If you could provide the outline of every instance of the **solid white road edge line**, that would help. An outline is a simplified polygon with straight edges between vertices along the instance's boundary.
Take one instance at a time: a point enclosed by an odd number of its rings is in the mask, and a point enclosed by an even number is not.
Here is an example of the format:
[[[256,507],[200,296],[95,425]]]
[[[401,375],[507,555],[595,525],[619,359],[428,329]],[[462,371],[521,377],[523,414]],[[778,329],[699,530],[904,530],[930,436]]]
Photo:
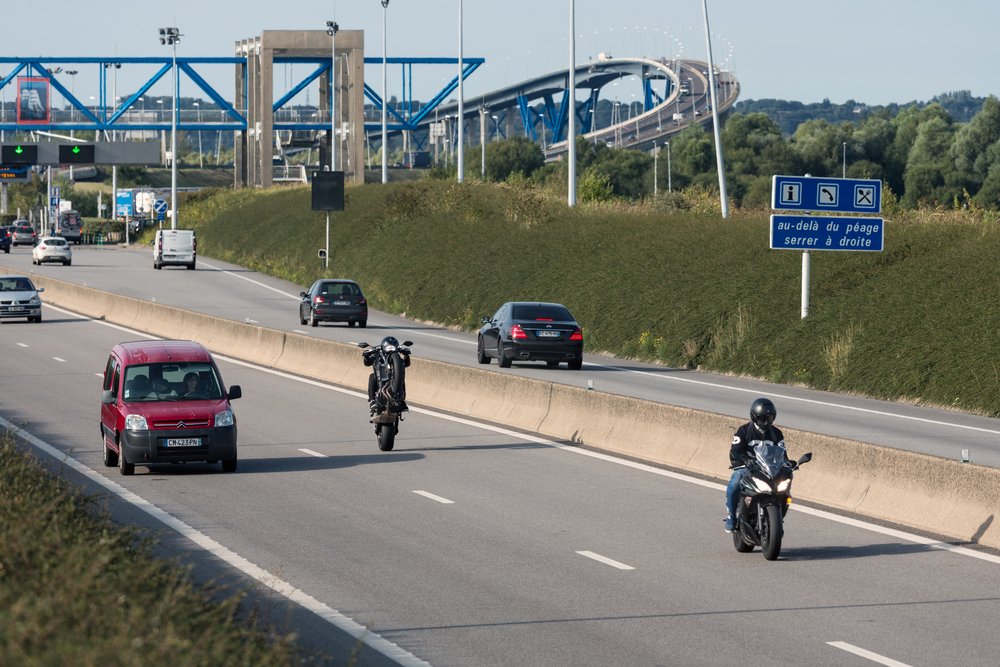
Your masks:
[[[141,497],[28,432],[0,417],[0,425],[62,464],[71,468],[122,499],[145,512],[211,554],[318,616],[373,649],[407,667],[432,667],[428,663],[392,643],[338,611],[328,606],[235,553],[218,542]]]
[[[583,556],[621,570],[633,570],[636,568],[600,555],[591,551],[576,551],[576,553]]]
[[[425,497],[443,504],[454,504],[454,501],[442,497],[426,491],[418,490],[414,490],[413,493]]]
[[[852,645],[848,643],[839,641],[825,642],[831,646],[859,656],[888,667],[911,667],[907,664]]]

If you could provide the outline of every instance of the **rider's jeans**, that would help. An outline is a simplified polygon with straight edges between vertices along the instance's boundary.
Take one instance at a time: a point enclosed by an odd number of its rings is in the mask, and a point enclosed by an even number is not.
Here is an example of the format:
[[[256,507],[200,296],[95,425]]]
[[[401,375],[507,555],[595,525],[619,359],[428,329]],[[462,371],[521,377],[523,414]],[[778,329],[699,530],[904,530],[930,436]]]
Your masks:
[[[733,470],[730,481],[727,486],[726,495],[727,508],[730,515],[735,517],[736,515],[738,490],[740,481],[746,471],[743,467]]]

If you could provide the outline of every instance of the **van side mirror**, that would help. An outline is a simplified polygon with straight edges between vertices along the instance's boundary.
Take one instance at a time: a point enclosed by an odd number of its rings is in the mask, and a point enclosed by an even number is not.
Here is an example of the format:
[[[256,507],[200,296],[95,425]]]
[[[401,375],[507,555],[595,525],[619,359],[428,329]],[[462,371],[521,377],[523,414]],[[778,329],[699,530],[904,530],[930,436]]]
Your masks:
[[[484,324],[488,324],[492,321],[489,318],[484,316],[484,317],[481,318],[481,322]]]
[[[232,385],[229,389],[227,396],[229,400],[234,400],[238,399],[242,397],[242,391],[240,385]]]
[[[110,388],[105,390],[102,390],[102,394],[101,399],[102,404],[112,404],[116,401]]]

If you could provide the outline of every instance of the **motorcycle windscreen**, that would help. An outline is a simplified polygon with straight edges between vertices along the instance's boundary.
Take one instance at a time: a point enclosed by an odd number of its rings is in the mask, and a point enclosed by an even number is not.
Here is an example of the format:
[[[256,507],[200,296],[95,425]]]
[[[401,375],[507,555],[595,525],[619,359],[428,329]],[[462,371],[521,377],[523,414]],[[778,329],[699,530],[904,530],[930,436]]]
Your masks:
[[[776,477],[786,465],[786,456],[785,449],[777,444],[770,441],[763,441],[754,446],[755,459],[760,466],[772,479]]]

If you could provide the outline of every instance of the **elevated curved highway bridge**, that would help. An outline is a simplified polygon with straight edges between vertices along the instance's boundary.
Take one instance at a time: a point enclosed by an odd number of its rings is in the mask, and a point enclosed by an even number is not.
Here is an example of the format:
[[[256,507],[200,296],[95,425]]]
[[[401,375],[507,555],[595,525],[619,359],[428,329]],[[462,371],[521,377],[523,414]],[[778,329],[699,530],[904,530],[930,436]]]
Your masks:
[[[710,121],[711,101],[707,63],[695,60],[673,60],[638,57],[604,58],[576,66],[577,109],[577,130],[589,140],[621,147],[647,149],[693,124]],[[503,137],[517,129],[534,141],[542,141],[547,159],[565,153],[568,113],[568,68],[533,78],[481,96],[465,99],[465,114],[486,124],[490,138],[499,132]],[[720,113],[728,111],[739,97],[739,81],[730,72],[716,70],[716,98]],[[441,105],[437,113],[449,116],[457,115],[457,102]],[[622,88],[610,96],[608,89],[613,86]],[[633,101],[626,103],[613,97],[626,97]],[[516,114],[516,122],[506,117],[512,113]],[[581,91],[587,94],[581,102]]]

